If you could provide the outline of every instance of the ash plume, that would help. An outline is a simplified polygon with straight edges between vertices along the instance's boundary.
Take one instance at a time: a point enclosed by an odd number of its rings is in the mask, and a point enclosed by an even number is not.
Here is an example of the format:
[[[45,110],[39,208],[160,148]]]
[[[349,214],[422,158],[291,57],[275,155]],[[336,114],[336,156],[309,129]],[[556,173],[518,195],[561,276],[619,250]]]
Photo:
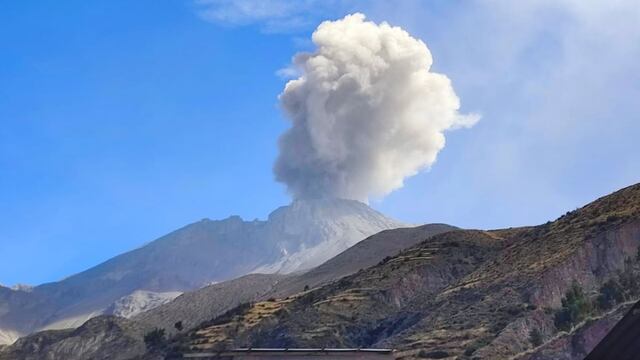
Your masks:
[[[444,131],[474,125],[480,117],[476,115],[463,115],[459,113],[460,102],[453,89],[450,80],[444,75],[430,72],[432,57],[425,43],[398,27],[366,21],[365,16],[357,13],[336,21],[326,21],[319,25],[311,37],[317,49],[312,53],[299,53],[294,58],[293,63],[300,73],[299,77],[288,82],[279,98],[285,113],[292,125],[279,139],[280,152],[274,167],[276,179],[285,184],[295,199],[331,197],[367,201],[370,196],[379,197],[403,186],[404,179],[432,165],[445,143]]]

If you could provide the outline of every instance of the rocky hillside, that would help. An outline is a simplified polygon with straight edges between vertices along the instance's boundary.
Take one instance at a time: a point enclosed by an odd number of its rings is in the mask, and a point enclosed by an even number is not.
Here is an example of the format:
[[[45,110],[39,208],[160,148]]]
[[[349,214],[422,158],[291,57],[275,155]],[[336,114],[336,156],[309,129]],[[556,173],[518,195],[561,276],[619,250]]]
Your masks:
[[[625,302],[611,310],[599,314],[595,314],[579,324],[569,331],[563,332],[559,332],[549,339],[542,345],[531,349],[520,354],[516,359],[523,360],[583,360],[595,347],[624,316],[632,308],[632,302]]]
[[[121,317],[130,318],[141,313],[151,310],[171,301],[181,294],[180,292],[164,292],[160,293],[140,290],[138,290],[118,300],[105,310],[105,314],[113,315]]]
[[[222,349],[228,347],[394,347],[398,359],[582,359],[640,296],[640,185],[635,185],[611,194],[544,225],[486,231],[476,230],[453,230],[426,237],[424,228],[389,230],[368,239],[369,247],[383,249],[391,241],[408,246],[405,250],[390,249],[383,255],[361,244],[318,267],[301,275],[254,275],[262,278],[243,278],[221,284],[224,288],[207,288],[180,296],[171,302],[132,318],[133,328],[122,337],[133,340],[126,351],[110,353],[114,359],[126,359],[133,353],[143,358],[176,357],[185,352]],[[0,351],[0,359],[38,358],[41,354],[65,354],[62,345],[73,347],[89,338],[86,332],[61,332],[36,334]],[[124,325],[110,326],[110,317],[101,318],[102,325],[94,330],[107,340],[94,340],[92,350],[108,354],[119,341],[108,329],[124,328],[126,319],[115,318]],[[142,356],[144,340],[141,334],[155,335],[144,346],[149,352]],[[198,317],[187,309],[195,303],[208,304],[197,308]],[[357,258],[367,258],[360,264],[352,264]],[[69,360],[84,358],[70,355]]]
[[[0,287],[0,341],[9,342],[16,336],[42,329],[70,328],[79,326],[89,318],[105,313],[113,313],[118,307],[129,306],[135,312],[161,304],[160,298],[167,299],[167,294],[197,289],[209,284],[235,278],[254,272],[283,273],[308,269],[318,265],[363,239],[382,230],[400,227],[401,223],[390,219],[356,200],[323,200],[298,201],[274,211],[266,221],[244,221],[238,216],[219,221],[203,220],[166,235],[140,248],[116,257],[88,270],[60,281],[26,289],[12,289]],[[139,290],[155,296],[141,296]]]
[[[456,229],[455,227],[443,224],[429,224],[417,227],[383,231],[362,241],[321,265],[305,273],[292,275],[268,274],[253,274],[184,294],[173,301],[150,311],[142,313],[133,319],[153,327],[166,329],[167,333],[175,333],[174,323],[180,321],[185,329],[190,329],[204,321],[215,317],[241,303],[264,300],[277,297],[284,297],[301,292],[306,288],[319,286],[354,273],[377,263],[387,256],[391,256],[406,248],[435,235]]]
[[[140,353],[145,351],[145,344],[143,340],[144,329],[137,324],[124,318],[111,316],[99,316],[88,321],[77,329],[51,330],[39,332],[20,339],[12,345],[0,350],[0,359],[5,360],[77,359],[92,359],[99,360],[128,359],[136,356]]]
[[[640,297],[640,185],[633,185],[541,226],[489,231],[455,231],[437,235],[375,265],[334,282],[290,296],[247,304],[210,321],[173,341],[168,347],[174,353],[234,346],[249,347],[394,347],[398,358],[523,359],[581,359],[622,314],[626,303]]]
[[[113,359],[127,359],[133,354],[142,355],[144,348],[143,333],[148,333],[157,328],[161,329],[169,336],[182,334],[204,322],[218,316],[240,304],[265,300],[280,296],[287,296],[304,290],[305,287],[313,287],[325,284],[381,261],[384,257],[394,255],[403,249],[435,235],[456,229],[445,224],[432,224],[423,226],[381,232],[362,241],[330,260],[306,273],[285,275],[277,274],[252,274],[236,279],[208,286],[192,292],[187,292],[168,303],[134,316],[128,321],[107,316],[100,316],[89,321],[92,336],[90,352],[108,354]],[[0,350],[0,359],[35,358],[50,356],[64,356],[65,360],[84,359],[85,350],[75,357],[59,351],[67,346],[87,341],[87,328],[83,326],[84,331],[65,331],[39,333],[26,337],[4,351]],[[119,329],[133,329],[124,335],[129,339],[127,343],[130,348],[125,351],[112,352],[123,345],[117,337],[111,336],[115,320]],[[402,235],[402,240],[393,235],[395,231]],[[45,346],[42,345],[42,338],[48,339]],[[67,344],[62,348],[60,343]]]

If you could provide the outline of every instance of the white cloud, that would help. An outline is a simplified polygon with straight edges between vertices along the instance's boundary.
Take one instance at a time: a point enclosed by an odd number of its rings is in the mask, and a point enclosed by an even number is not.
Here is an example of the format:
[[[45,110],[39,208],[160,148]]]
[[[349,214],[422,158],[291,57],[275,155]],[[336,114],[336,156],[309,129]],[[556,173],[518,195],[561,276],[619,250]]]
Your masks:
[[[366,21],[363,14],[355,14],[336,21],[326,21],[319,25],[312,38],[317,48],[314,52],[297,54],[294,62],[303,75],[287,84],[279,99],[293,126],[280,138],[280,154],[274,169],[277,179],[286,185],[295,198],[318,197],[348,198],[366,201],[371,196],[382,196],[402,186],[404,179],[433,164],[439,151],[445,146],[444,131],[461,127],[471,127],[478,119],[478,115],[461,115],[458,111],[460,103],[447,76],[429,71],[432,63],[431,55],[426,45],[398,27]]]
[[[288,0],[196,0],[196,5],[200,16],[205,19],[217,23],[235,26],[257,24],[268,32],[285,32],[299,30],[315,26],[324,17],[334,14],[339,9],[347,8],[353,1],[345,0],[298,0],[294,1]]]

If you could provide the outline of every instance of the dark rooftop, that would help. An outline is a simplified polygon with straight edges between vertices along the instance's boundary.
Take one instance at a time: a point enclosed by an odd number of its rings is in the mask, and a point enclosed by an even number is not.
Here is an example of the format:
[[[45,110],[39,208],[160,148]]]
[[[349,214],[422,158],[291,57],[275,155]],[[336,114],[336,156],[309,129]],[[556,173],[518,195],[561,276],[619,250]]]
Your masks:
[[[200,352],[185,354],[182,356],[185,358],[203,358],[220,357],[247,354],[260,354],[287,355],[285,354],[308,355],[335,354],[364,354],[362,353],[373,354],[388,355],[392,353],[393,349],[347,348],[238,348],[217,352]]]
[[[620,360],[635,360],[639,358],[640,354],[640,302],[637,302],[631,309],[613,328],[584,360],[609,360],[613,359]]]

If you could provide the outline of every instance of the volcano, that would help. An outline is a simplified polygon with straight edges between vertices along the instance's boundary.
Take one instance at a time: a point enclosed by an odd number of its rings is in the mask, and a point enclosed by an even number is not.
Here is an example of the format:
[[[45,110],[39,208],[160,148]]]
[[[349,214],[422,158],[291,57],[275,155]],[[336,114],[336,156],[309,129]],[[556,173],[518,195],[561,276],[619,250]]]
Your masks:
[[[132,251],[122,254],[94,267],[58,282],[45,284],[28,289],[0,288],[0,306],[8,311],[0,312],[0,329],[6,333],[25,334],[38,330],[77,327],[92,317],[109,311],[115,304],[129,301],[132,296],[144,290],[145,297],[136,296],[136,308],[149,309],[153,304],[139,303],[145,299],[167,299],[166,294],[177,294],[251,273],[290,273],[310,269],[335,256],[366,237],[387,229],[402,227],[402,223],[389,218],[358,201],[338,199],[316,199],[312,200],[297,200],[272,212],[266,220],[245,221],[237,215],[221,220],[204,219],[186,226]]]

